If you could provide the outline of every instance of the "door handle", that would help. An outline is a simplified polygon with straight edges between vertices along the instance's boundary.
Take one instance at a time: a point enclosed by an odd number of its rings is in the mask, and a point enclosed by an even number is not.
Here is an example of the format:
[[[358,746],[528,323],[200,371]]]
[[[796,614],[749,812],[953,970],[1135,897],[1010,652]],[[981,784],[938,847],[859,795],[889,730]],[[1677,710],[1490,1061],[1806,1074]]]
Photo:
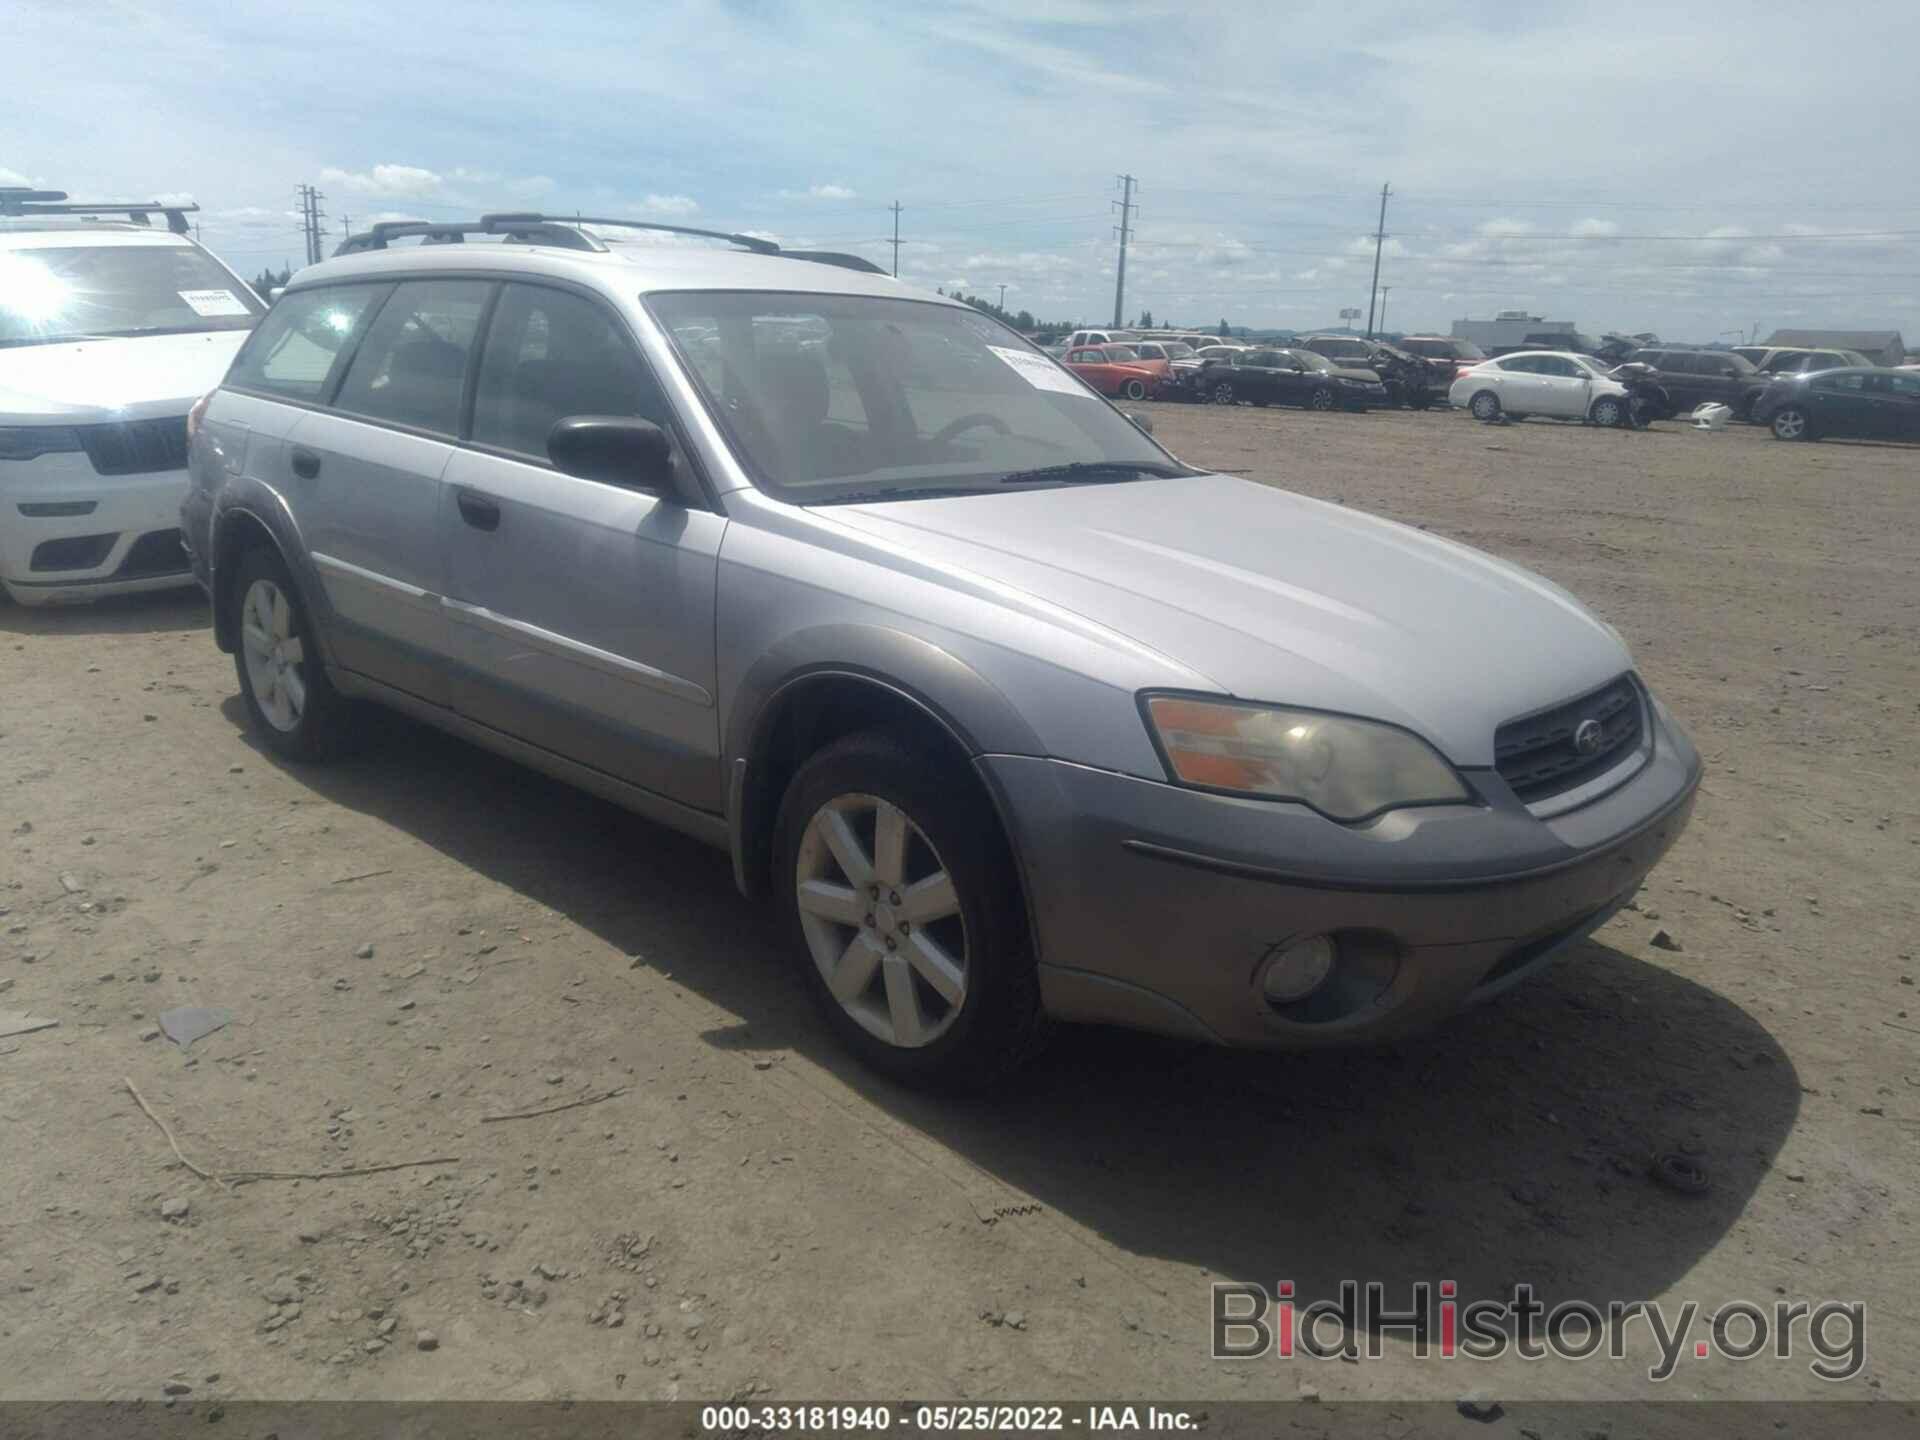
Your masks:
[[[317,453],[303,446],[295,445],[291,451],[291,467],[294,473],[301,478],[312,479],[317,477],[321,468],[321,458]]]
[[[462,490],[457,493],[457,505],[462,518],[468,525],[480,530],[490,532],[497,530],[501,519],[501,508],[495,500],[471,491]]]

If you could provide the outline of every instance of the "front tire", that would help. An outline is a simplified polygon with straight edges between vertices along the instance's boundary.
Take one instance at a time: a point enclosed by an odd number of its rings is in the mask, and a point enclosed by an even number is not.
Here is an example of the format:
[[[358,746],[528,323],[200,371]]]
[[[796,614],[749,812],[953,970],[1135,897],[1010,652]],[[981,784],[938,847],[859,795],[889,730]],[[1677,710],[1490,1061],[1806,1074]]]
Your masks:
[[[247,550],[237,566],[232,592],[237,610],[236,674],[253,733],[274,753],[288,760],[307,762],[329,759],[344,747],[351,733],[351,704],[335,690],[327,676],[307,608],[279,552],[264,546]]]
[[[777,819],[776,882],[793,931],[809,989],[838,1038],[868,1065],[902,1082],[933,1089],[972,1091],[992,1087],[1035,1053],[1045,1030],[1018,876],[991,805],[969,777],[949,775],[939,761],[887,734],[869,731],[834,742],[804,763],[789,786]]]
[[[1812,440],[1813,436],[1810,419],[1804,410],[1797,406],[1785,406],[1775,412],[1770,423],[1772,434],[1777,440],[1793,442]]]
[[[1131,379],[1126,382],[1123,388],[1125,398],[1135,401],[1145,400],[1147,392],[1145,384],[1137,379]]]
[[[1322,386],[1314,389],[1309,398],[1309,406],[1313,411],[1328,412],[1335,408],[1337,399],[1333,390],[1329,387]]]
[[[1225,380],[1216,384],[1210,393],[1211,402],[1218,405],[1233,405],[1237,403],[1233,385]]]
[[[1618,398],[1611,396],[1604,396],[1594,401],[1589,412],[1589,418],[1594,425],[1610,428],[1617,427],[1622,424],[1625,411],[1623,404]]]
[[[1499,397],[1490,391],[1479,391],[1471,399],[1469,405],[1470,412],[1476,420],[1490,424],[1499,420],[1503,412]]]

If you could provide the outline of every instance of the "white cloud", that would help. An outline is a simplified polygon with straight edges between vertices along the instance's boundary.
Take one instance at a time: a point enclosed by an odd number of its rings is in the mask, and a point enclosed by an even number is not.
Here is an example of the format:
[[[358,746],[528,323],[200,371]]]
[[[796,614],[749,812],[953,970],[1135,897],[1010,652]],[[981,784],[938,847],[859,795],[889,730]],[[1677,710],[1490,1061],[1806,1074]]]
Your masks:
[[[839,201],[857,198],[857,191],[841,182],[814,183],[804,190],[783,189],[777,192],[779,198],[786,200],[818,200]]]
[[[400,164],[383,163],[374,165],[370,171],[356,172],[334,167],[325,167],[319,173],[319,184],[359,194],[384,197],[424,199],[443,193],[446,182],[440,174],[422,167]]]
[[[1619,234],[1622,228],[1617,222],[1596,218],[1587,218],[1574,223],[1571,233],[1576,236],[1596,238],[1610,237]]]
[[[0,185],[13,187],[38,188],[38,183],[20,172],[0,165]]]
[[[692,216],[702,208],[693,198],[682,194],[664,194],[648,193],[636,208],[644,215],[667,218]]]

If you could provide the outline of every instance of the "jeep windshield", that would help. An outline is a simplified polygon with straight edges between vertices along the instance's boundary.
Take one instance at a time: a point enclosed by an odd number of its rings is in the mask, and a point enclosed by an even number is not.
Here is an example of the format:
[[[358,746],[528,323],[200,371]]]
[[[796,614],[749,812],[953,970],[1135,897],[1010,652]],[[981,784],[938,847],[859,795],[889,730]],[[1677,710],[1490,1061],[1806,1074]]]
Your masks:
[[[265,309],[252,292],[201,251],[188,245],[140,245],[33,247],[0,252],[0,346],[13,347],[83,340],[251,329]]]
[[[1174,461],[1113,406],[1013,331],[971,309],[905,299],[796,293],[674,292],[648,296],[648,308],[670,336],[712,416],[757,485],[781,499],[805,505],[910,499],[957,493],[1009,493],[1000,482],[1015,474],[1036,485],[1111,483],[1195,473]]]

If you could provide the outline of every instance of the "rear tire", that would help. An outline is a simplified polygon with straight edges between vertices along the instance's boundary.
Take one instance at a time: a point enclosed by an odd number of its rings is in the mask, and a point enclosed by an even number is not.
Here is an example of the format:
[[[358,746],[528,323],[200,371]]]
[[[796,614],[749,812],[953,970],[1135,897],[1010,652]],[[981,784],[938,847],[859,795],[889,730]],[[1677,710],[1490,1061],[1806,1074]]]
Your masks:
[[[1493,392],[1483,390],[1473,395],[1469,403],[1469,410],[1475,419],[1490,424],[1500,420],[1502,413],[1502,408],[1499,398]]]
[[[306,604],[278,551],[262,545],[243,553],[230,590],[236,610],[235,667],[253,734],[275,754],[298,763],[330,759],[346,748],[354,728],[353,704],[339,694],[328,679]]]
[[[776,822],[775,880],[810,991],[837,1037],[867,1065],[901,1082],[932,1089],[973,1092],[995,1086],[1038,1051],[1046,1029],[1017,871],[991,806],[977,786],[947,773],[943,762],[889,734],[866,731],[835,742],[805,761],[789,785]]]

